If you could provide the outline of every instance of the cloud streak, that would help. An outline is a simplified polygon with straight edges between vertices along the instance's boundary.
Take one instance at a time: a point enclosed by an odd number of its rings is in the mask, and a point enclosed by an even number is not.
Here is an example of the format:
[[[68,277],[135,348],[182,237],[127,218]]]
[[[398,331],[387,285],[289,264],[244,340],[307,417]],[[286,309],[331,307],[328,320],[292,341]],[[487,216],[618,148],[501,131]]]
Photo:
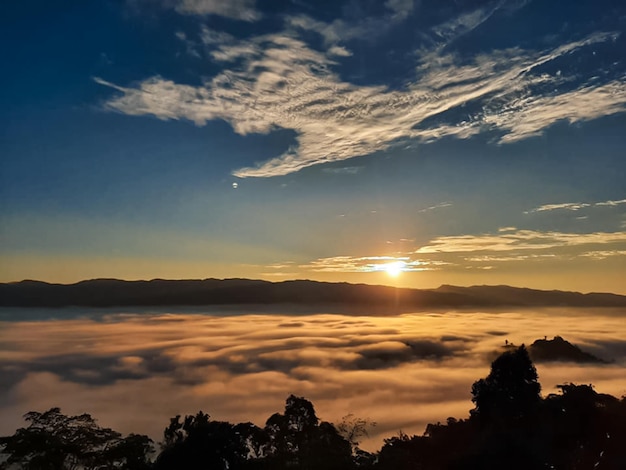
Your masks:
[[[499,263],[524,262],[538,262],[584,260],[599,261],[626,255],[626,232],[608,232],[574,233],[520,229],[513,227],[502,227],[496,233],[488,234],[443,236],[434,238],[427,243],[414,249],[395,252],[393,256],[340,256],[320,258],[297,266],[306,272],[366,273],[371,272],[412,272],[450,270],[458,270],[462,265],[467,269],[495,269]],[[431,210],[446,206],[438,205],[423,210]],[[413,244],[416,240],[404,240],[404,242]]]
[[[591,203],[581,203],[583,202],[569,203],[545,204],[524,212],[526,214],[541,212],[548,212],[558,210],[576,211],[587,208],[596,207],[616,207],[623,204],[626,204],[626,198],[621,200],[609,200],[601,202]]]
[[[313,23],[309,17],[289,18],[285,31],[240,40],[227,35],[211,35],[211,58],[225,68],[200,86],[183,85],[157,75],[142,81],[137,86],[123,87],[98,78],[97,82],[120,92],[103,103],[106,109],[134,116],[151,115],[163,120],[186,119],[200,126],[214,120],[225,120],[238,134],[269,133],[277,129],[293,129],[297,134],[295,144],[281,155],[251,167],[241,168],[232,173],[239,177],[268,177],[288,174],[316,164],[341,161],[386,150],[407,139],[429,142],[446,137],[467,138],[485,132],[495,132],[500,143],[510,143],[540,134],[557,121],[580,122],[626,111],[626,84],[621,80],[583,81],[572,88],[572,77],[537,72],[544,66],[566,56],[589,53],[589,47],[614,41],[618,34],[610,32],[595,33],[578,40],[539,50],[503,49],[462,59],[445,51],[443,47],[484,22],[493,10],[478,10],[433,29],[434,46],[422,51],[415,65],[415,76],[408,79],[404,88],[393,91],[384,86],[357,85],[343,80],[333,69],[351,52],[337,43],[341,36],[350,36],[350,29],[344,24]],[[313,50],[299,35],[303,29],[316,30],[326,38],[329,45],[328,52]],[[387,2],[390,10],[400,22],[410,10],[406,2]],[[191,2],[207,6],[214,2]],[[463,111],[469,103],[474,111]]]
[[[158,3],[165,8],[171,8],[181,15],[198,15],[200,16],[213,15],[250,22],[259,20],[262,16],[256,8],[256,0],[230,0],[226,1],[220,0],[158,0]],[[136,2],[147,2],[147,0],[133,0]]]
[[[561,232],[546,232],[531,230],[516,230],[503,232],[496,234],[447,236],[434,238],[428,245],[423,246],[416,251],[417,254],[440,253],[463,253],[483,251],[502,252],[518,250],[543,250],[567,247],[577,247],[589,245],[598,245],[621,244],[626,243],[626,232],[565,233]]]
[[[422,209],[417,212],[422,213],[423,213],[443,208],[452,206],[452,202],[444,202]]]
[[[414,10],[414,0],[388,0],[384,3],[385,11],[382,15],[369,16],[360,11],[358,4],[354,3],[346,9],[353,18],[350,22],[341,17],[329,22],[319,21],[307,15],[288,16],[285,20],[290,27],[300,30],[315,32],[321,36],[325,44],[330,47],[327,51],[332,55],[353,55],[343,46],[339,45],[340,42],[360,39],[371,40],[381,36],[395,26],[408,18]],[[339,54],[333,53],[341,49]]]

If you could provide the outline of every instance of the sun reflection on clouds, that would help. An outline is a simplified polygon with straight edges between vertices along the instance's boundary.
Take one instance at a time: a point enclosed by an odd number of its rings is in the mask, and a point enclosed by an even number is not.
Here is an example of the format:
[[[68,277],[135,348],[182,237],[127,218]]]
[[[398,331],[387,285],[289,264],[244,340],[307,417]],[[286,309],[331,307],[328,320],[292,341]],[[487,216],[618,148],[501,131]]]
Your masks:
[[[337,257],[321,258],[299,266],[302,269],[315,272],[339,272],[350,273],[385,272],[390,275],[395,277],[402,272],[415,272],[439,269],[442,265],[449,264],[445,262],[436,260],[414,259],[405,256],[401,257],[389,256],[367,256],[363,257],[343,256],[335,256]]]
[[[397,277],[404,269],[406,265],[407,264],[403,261],[396,261],[388,263],[387,263],[381,266],[383,269],[388,274],[393,277]]]

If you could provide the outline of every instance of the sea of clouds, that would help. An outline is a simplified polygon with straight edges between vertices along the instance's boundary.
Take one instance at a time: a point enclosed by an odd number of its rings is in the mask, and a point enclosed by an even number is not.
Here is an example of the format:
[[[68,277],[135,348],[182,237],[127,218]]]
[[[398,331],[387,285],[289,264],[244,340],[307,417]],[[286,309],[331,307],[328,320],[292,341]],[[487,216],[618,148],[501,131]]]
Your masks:
[[[337,423],[348,413],[377,422],[363,446],[371,450],[379,448],[383,439],[399,432],[422,434],[427,423],[466,417],[471,407],[471,383],[488,374],[490,363],[506,342],[531,344],[535,339],[559,335],[586,350],[613,362],[604,366],[557,363],[537,365],[544,395],[555,391],[557,383],[593,383],[597,391],[619,396],[626,395],[626,327],[623,310],[588,310],[547,309],[530,311],[417,313],[388,316],[361,314],[239,312],[169,312],[13,311],[0,314],[0,435],[9,434],[24,424],[20,416],[31,410],[43,411],[57,405],[67,414],[90,413],[103,425],[124,432],[146,433],[158,441],[170,417],[203,410],[216,419],[234,422],[251,421],[261,426],[272,413],[282,410],[285,398],[292,393],[312,400],[320,418]]]

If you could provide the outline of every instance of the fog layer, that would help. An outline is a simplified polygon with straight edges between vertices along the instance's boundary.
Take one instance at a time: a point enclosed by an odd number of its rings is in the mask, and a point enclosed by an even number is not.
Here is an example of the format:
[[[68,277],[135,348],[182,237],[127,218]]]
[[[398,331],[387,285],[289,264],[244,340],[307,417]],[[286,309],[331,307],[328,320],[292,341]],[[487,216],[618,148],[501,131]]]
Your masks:
[[[623,311],[607,310],[551,310],[489,313],[477,312],[417,313],[389,317],[330,314],[287,315],[283,314],[232,312],[226,315],[177,313],[110,313],[61,319],[63,311],[54,312],[56,319],[0,322],[0,412],[4,418],[0,423],[0,434],[9,434],[22,424],[22,413],[58,406],[67,414],[90,413],[102,424],[124,432],[146,433],[158,441],[170,416],[203,410],[216,419],[238,422],[251,420],[261,426],[272,413],[281,410],[286,396],[293,393],[312,400],[321,419],[337,422],[348,413],[377,422],[365,447],[376,450],[384,438],[400,431],[421,434],[428,422],[444,421],[448,416],[465,417],[472,407],[470,391],[472,382],[488,374],[490,362],[506,343],[531,344],[535,339],[559,335],[599,357],[614,361],[607,365],[582,365],[562,363],[537,364],[544,395],[555,390],[555,385],[566,382],[593,383],[597,391],[620,396],[626,394],[626,328]],[[35,317],[46,318],[52,313],[41,311]]]

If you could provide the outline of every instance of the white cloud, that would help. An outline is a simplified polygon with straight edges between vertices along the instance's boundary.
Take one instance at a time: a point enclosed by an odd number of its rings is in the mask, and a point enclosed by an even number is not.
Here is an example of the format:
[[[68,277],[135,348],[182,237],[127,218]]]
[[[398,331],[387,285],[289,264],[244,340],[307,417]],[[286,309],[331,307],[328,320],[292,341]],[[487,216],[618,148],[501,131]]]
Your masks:
[[[427,244],[415,249],[404,246],[403,250],[395,252],[393,256],[340,256],[321,258],[297,266],[304,271],[322,272],[361,273],[386,271],[394,265],[401,271],[412,272],[444,270],[457,270],[461,267],[468,269],[496,269],[499,263],[528,262],[570,261],[579,258],[601,260],[611,257],[626,255],[626,232],[606,232],[578,233],[548,232],[518,229],[514,227],[503,227],[493,234],[446,236],[434,238]],[[416,241],[403,239],[403,243]]]
[[[182,85],[158,76],[147,79],[133,87],[121,87],[100,79],[95,80],[122,92],[105,103],[106,108],[130,115],[153,115],[160,119],[187,119],[201,126],[212,120],[225,120],[239,134],[268,133],[276,129],[291,129],[297,132],[296,144],[283,154],[252,167],[238,169],[234,174],[239,177],[268,177],[288,174],[315,164],[340,161],[385,150],[406,139],[431,141],[447,136],[466,138],[487,130],[498,130],[501,134],[500,143],[512,142],[539,134],[552,124],[560,120],[575,122],[593,119],[626,110],[626,84],[616,81],[595,85],[587,84],[566,92],[554,92],[551,96],[533,95],[533,87],[550,84],[554,89],[567,78],[560,76],[537,75],[534,70],[539,66],[592,44],[614,40],[615,34],[599,33],[583,39],[541,51],[510,49],[477,56],[461,65],[455,57],[441,54],[441,45],[458,37],[485,20],[494,9],[478,11],[439,27],[437,35],[440,39],[434,49],[422,52],[416,76],[404,89],[390,90],[383,86],[359,86],[342,80],[332,69],[335,64],[333,57],[347,53],[336,43],[347,36],[360,34],[372,25],[363,23],[348,30],[345,24],[316,22],[308,17],[288,18],[289,31],[241,40],[208,32],[203,35],[204,43],[212,45],[211,56],[226,68],[201,86]],[[317,52],[296,37],[298,27],[319,31],[331,46],[328,53]],[[447,111],[454,111],[471,101],[482,103],[482,110],[459,122],[442,119]],[[389,2],[397,15],[405,2]],[[215,2],[196,2],[207,8]],[[429,124],[433,118],[443,122]]]
[[[626,84],[616,80],[600,86],[591,85],[555,96],[538,97],[523,99],[513,102],[511,108],[503,113],[486,116],[485,122],[510,131],[502,137],[501,142],[513,142],[529,137],[540,135],[546,127],[546,123],[553,123],[564,119],[570,123],[594,119],[621,112],[625,110]]]
[[[181,31],[175,33],[176,38],[184,44],[186,49],[186,53],[190,56],[200,59],[201,56],[197,49],[197,45],[194,41],[189,39],[185,33]]]
[[[203,25],[201,31],[200,37],[202,41],[205,45],[217,45],[224,44],[230,42],[234,42],[235,38],[231,35],[227,33],[219,31],[209,28],[205,25]]]
[[[335,45],[328,49],[328,54],[333,56],[348,57],[352,55],[352,53],[344,47]]]
[[[403,20],[407,17],[413,12],[414,8],[414,0],[388,0],[384,3],[386,7],[393,12],[393,19],[398,20]]]
[[[414,272],[447,269],[457,270],[460,266],[469,269],[496,269],[494,263],[554,261],[572,260],[578,257],[599,260],[626,254],[626,232],[560,233],[517,229],[513,227],[503,227],[494,234],[443,236],[432,239],[428,244],[412,250],[407,249],[397,252],[392,256],[340,256],[320,258],[299,266],[303,271],[322,272],[340,272],[347,273],[387,271],[390,266],[397,266],[402,271]],[[406,242],[414,242],[414,240],[402,240]],[[470,263],[480,263],[475,266]]]
[[[429,244],[418,249],[416,254],[441,253],[460,253],[486,251],[497,252],[519,250],[540,250],[588,245],[626,244],[626,232],[565,233],[561,232],[545,232],[530,230],[518,230],[491,234],[448,236],[434,238]]]
[[[255,9],[255,0],[177,0],[174,2],[176,11],[182,14],[205,15],[216,15],[246,21],[256,21],[261,17],[260,13]]]
[[[355,39],[361,39],[370,40],[387,32],[397,24],[405,20],[410,15],[414,8],[414,0],[388,0],[384,3],[387,9],[387,14],[375,16],[364,16],[360,13],[356,15],[358,19],[351,21],[347,21],[343,19],[336,19],[331,22],[325,22],[314,19],[307,15],[300,15],[287,17],[287,23],[290,27],[315,32],[322,37],[326,45],[333,46],[340,42]],[[359,10],[358,6],[355,10]]]
[[[475,262],[490,262],[488,263],[499,262],[524,261],[533,260],[548,260],[553,259],[558,256],[554,254],[523,254],[525,255],[496,256],[490,255],[486,255],[463,258],[466,260],[464,261]],[[494,268],[490,266],[490,270]]]
[[[332,168],[323,168],[323,172],[327,173],[336,174],[342,174],[353,175],[358,173],[364,168],[361,166],[346,166],[348,167]]]
[[[526,214],[559,210],[577,211],[581,209],[593,207],[615,207],[626,203],[626,199],[621,200],[611,200],[593,203],[583,203],[579,202],[573,203],[568,203],[546,204],[524,212]]]
[[[610,200],[593,204],[596,206],[607,206],[614,207],[622,204],[626,204],[626,199],[621,199],[623,200]]]
[[[300,274],[297,272],[287,272],[275,271],[277,272],[271,271],[273,272],[263,272],[259,273],[260,275],[270,277],[286,278],[291,279],[298,276]]]
[[[423,213],[431,211],[438,209],[452,206],[452,202],[443,202],[438,204],[422,209],[417,212],[422,213]]]
[[[580,256],[591,258],[595,260],[601,260],[612,257],[619,256],[626,256],[626,250],[597,250],[595,251],[591,251],[583,253]]]
[[[443,44],[447,43],[449,40],[457,38],[473,30],[493,15],[500,7],[503,2],[492,2],[491,6],[474,10],[463,14],[449,21],[447,21],[435,27],[433,31],[435,38]]]
[[[586,208],[591,206],[591,204],[585,203],[561,203],[559,204],[546,204],[525,212],[526,213],[541,212],[559,210],[564,210],[577,211],[581,209]]]

